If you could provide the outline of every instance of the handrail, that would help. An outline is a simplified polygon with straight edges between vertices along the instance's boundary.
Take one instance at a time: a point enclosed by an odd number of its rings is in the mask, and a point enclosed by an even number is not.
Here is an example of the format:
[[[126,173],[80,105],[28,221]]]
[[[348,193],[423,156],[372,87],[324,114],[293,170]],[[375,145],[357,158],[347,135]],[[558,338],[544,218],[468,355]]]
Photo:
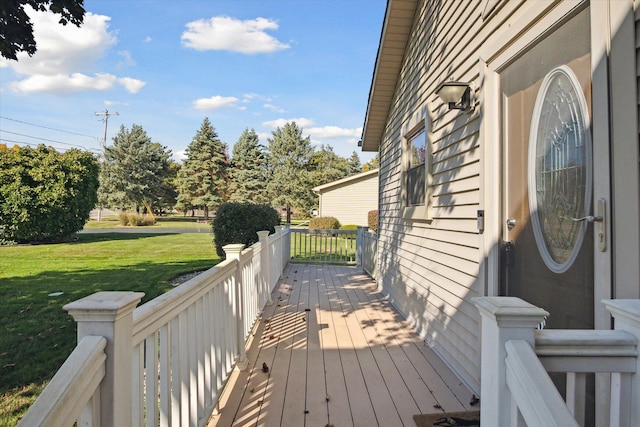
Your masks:
[[[609,372],[630,373],[635,372],[638,353],[637,347],[638,339],[633,335],[625,331],[614,330],[541,330],[535,332],[535,352],[543,365],[548,372]]]
[[[521,413],[529,427],[566,427],[573,426],[578,427],[578,424],[571,414],[530,344],[524,340],[510,340],[505,343],[506,355],[506,381],[511,393],[513,402]]]
[[[640,419],[640,407],[637,403],[640,390],[640,299],[602,300],[603,304],[611,313],[614,320],[614,330],[535,330],[536,325],[550,313],[516,297],[477,297],[473,299],[482,317],[481,367],[482,371],[481,395],[491,397],[484,400],[481,423],[501,427],[515,425],[572,425],[584,423],[586,416],[586,383],[588,373],[607,374],[595,378],[601,380],[601,387],[596,388],[596,423],[620,427],[631,427]],[[566,402],[556,399],[558,394],[546,372],[566,372]],[[546,402],[540,401],[552,391],[554,396],[550,404],[562,409],[548,408]],[[539,419],[548,415],[560,417],[557,422]],[[566,414],[574,419],[570,424]]]
[[[97,389],[105,374],[105,356],[106,339],[101,336],[85,336],[79,343],[25,415],[19,422],[18,426],[34,426],[65,427],[71,425],[77,420],[86,404],[92,400]]]
[[[151,333],[157,330],[174,317],[176,312],[182,311],[188,307],[205,294],[210,291],[211,281],[215,279],[217,286],[234,271],[236,264],[233,260],[226,260],[173,289],[136,308],[133,315],[133,345],[139,344]]]

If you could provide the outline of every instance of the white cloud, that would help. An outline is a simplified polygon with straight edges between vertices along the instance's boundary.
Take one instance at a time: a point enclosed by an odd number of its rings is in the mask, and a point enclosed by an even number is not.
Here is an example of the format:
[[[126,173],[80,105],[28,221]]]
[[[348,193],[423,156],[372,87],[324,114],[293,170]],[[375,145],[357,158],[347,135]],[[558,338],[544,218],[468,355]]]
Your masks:
[[[225,97],[217,95],[210,98],[202,98],[195,101],[193,107],[199,110],[214,110],[234,106],[238,102],[238,98],[234,97]]]
[[[325,139],[329,139],[351,137],[359,137],[362,133],[362,128],[342,128],[335,126],[325,126],[323,127],[316,127],[307,129],[306,132],[313,138]]]
[[[121,51],[117,54],[123,58],[117,65],[118,68],[134,66],[136,63],[134,59],[133,61],[132,55],[130,51],[124,50],[126,51]]]
[[[143,42],[148,43],[150,43],[153,39],[149,36],[147,36],[143,41]]]
[[[128,77],[118,78],[118,83],[125,87],[127,91],[133,94],[138,93],[146,83],[140,80]]]
[[[285,111],[284,109],[278,106],[271,104],[267,104],[269,103],[265,104],[264,103],[263,107],[272,111],[279,113],[284,113]]]
[[[282,128],[286,123],[291,122],[295,122],[298,126],[303,128],[308,126],[312,126],[314,124],[313,120],[304,118],[296,118],[286,119],[283,118],[270,121],[266,121],[262,123],[263,126],[268,127],[274,130],[279,127]]]
[[[108,73],[93,72],[96,63],[117,41],[115,35],[108,31],[110,17],[88,12],[85,16],[83,25],[79,28],[74,25],[63,26],[58,23],[59,17],[49,12],[37,12],[27,6],[26,10],[33,24],[34,35],[37,45],[37,51],[31,58],[24,52],[18,54],[18,61],[3,60],[1,65],[12,69],[23,78],[10,84],[14,91],[26,93],[42,92],[63,93],[93,90],[102,91],[114,88],[116,82],[121,83],[130,93],[136,93],[145,84],[141,81],[127,77],[120,78]],[[125,51],[119,53],[125,58],[125,64],[132,61],[130,54]]]
[[[107,74],[99,73],[92,76],[80,73],[74,73],[70,75],[63,74],[51,75],[37,74],[11,84],[11,88],[16,92],[25,93],[37,93],[41,92],[58,93],[71,93],[90,90],[99,91],[103,91],[113,89],[116,83],[122,84],[128,92],[135,94],[146,84],[142,81],[130,78],[118,78],[111,74]]]
[[[172,156],[174,160],[180,163],[185,159],[187,158],[184,148],[183,150],[179,150],[173,153]]]
[[[278,30],[278,25],[275,21],[260,17],[255,19],[242,21],[231,17],[219,16],[208,20],[200,19],[186,24],[187,30],[182,34],[181,39],[184,46],[198,50],[225,50],[238,52],[246,54],[268,53],[290,48],[289,44],[283,43],[265,32],[268,30]]]
[[[17,82],[12,83],[11,87],[14,91],[24,93],[46,92],[57,93],[64,93],[77,92],[87,90],[92,90],[103,91],[113,88],[116,78],[113,74],[97,74],[92,77],[81,73],[74,73],[70,75],[62,74],[51,75],[37,74]]]

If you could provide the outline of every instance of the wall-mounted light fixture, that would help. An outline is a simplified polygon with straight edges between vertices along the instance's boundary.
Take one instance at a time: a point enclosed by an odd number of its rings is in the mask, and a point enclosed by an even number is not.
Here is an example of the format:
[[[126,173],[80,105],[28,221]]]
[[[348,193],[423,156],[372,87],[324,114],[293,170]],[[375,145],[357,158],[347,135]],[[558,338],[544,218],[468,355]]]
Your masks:
[[[456,109],[468,112],[474,109],[473,90],[471,83],[454,81],[448,81],[441,84],[436,90],[436,94],[447,104],[449,109]]]

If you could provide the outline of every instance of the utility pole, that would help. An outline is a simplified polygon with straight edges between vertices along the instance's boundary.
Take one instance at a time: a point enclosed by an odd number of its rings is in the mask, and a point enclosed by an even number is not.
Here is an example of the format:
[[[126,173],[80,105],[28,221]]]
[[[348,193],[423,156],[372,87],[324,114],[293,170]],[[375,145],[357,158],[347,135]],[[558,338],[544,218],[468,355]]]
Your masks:
[[[104,130],[103,137],[101,145],[103,158],[104,158],[104,154],[106,145],[107,131],[108,120],[110,116],[117,116],[120,114],[117,112],[110,113],[106,108],[104,112],[95,112],[94,115],[99,116],[105,116],[102,120],[104,124]]]
[[[106,108],[104,112],[95,112],[94,115],[97,116],[105,116],[102,120],[104,124],[104,128],[103,137],[101,144],[102,158],[104,162],[105,156],[105,152],[107,133],[107,129],[108,121],[109,117],[113,115],[117,116],[120,113],[116,112],[110,113]],[[98,214],[98,221],[102,221],[102,207],[100,204]]]

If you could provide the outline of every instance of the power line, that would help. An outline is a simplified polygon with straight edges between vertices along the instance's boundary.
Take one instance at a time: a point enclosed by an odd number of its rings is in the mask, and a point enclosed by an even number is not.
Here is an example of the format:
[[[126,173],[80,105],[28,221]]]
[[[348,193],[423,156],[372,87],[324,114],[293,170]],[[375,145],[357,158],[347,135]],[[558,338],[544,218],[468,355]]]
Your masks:
[[[50,139],[19,133],[5,130],[0,128],[0,132],[2,132],[14,135],[26,137],[39,140],[56,143],[73,147],[80,148],[87,150],[92,150],[84,146],[78,145]]]
[[[0,116],[0,119],[2,119],[37,127],[64,133],[70,134],[87,137],[95,140],[99,139],[97,137],[89,135],[76,132],[59,129],[54,128],[36,124],[28,122],[22,120],[14,119],[2,116]]]
[[[28,145],[28,146],[37,147],[42,144],[40,144],[27,142],[25,141],[19,141],[0,137],[0,142]],[[79,147],[82,148],[86,151],[91,152],[100,153],[100,150],[91,148]],[[58,149],[63,150],[68,150],[71,148],[62,147],[58,147]],[[72,145],[70,144],[65,144],[68,145]],[[62,143],[60,144],[64,144],[66,143]],[[19,135],[21,134],[16,134]],[[52,141],[55,142],[57,141]]]

